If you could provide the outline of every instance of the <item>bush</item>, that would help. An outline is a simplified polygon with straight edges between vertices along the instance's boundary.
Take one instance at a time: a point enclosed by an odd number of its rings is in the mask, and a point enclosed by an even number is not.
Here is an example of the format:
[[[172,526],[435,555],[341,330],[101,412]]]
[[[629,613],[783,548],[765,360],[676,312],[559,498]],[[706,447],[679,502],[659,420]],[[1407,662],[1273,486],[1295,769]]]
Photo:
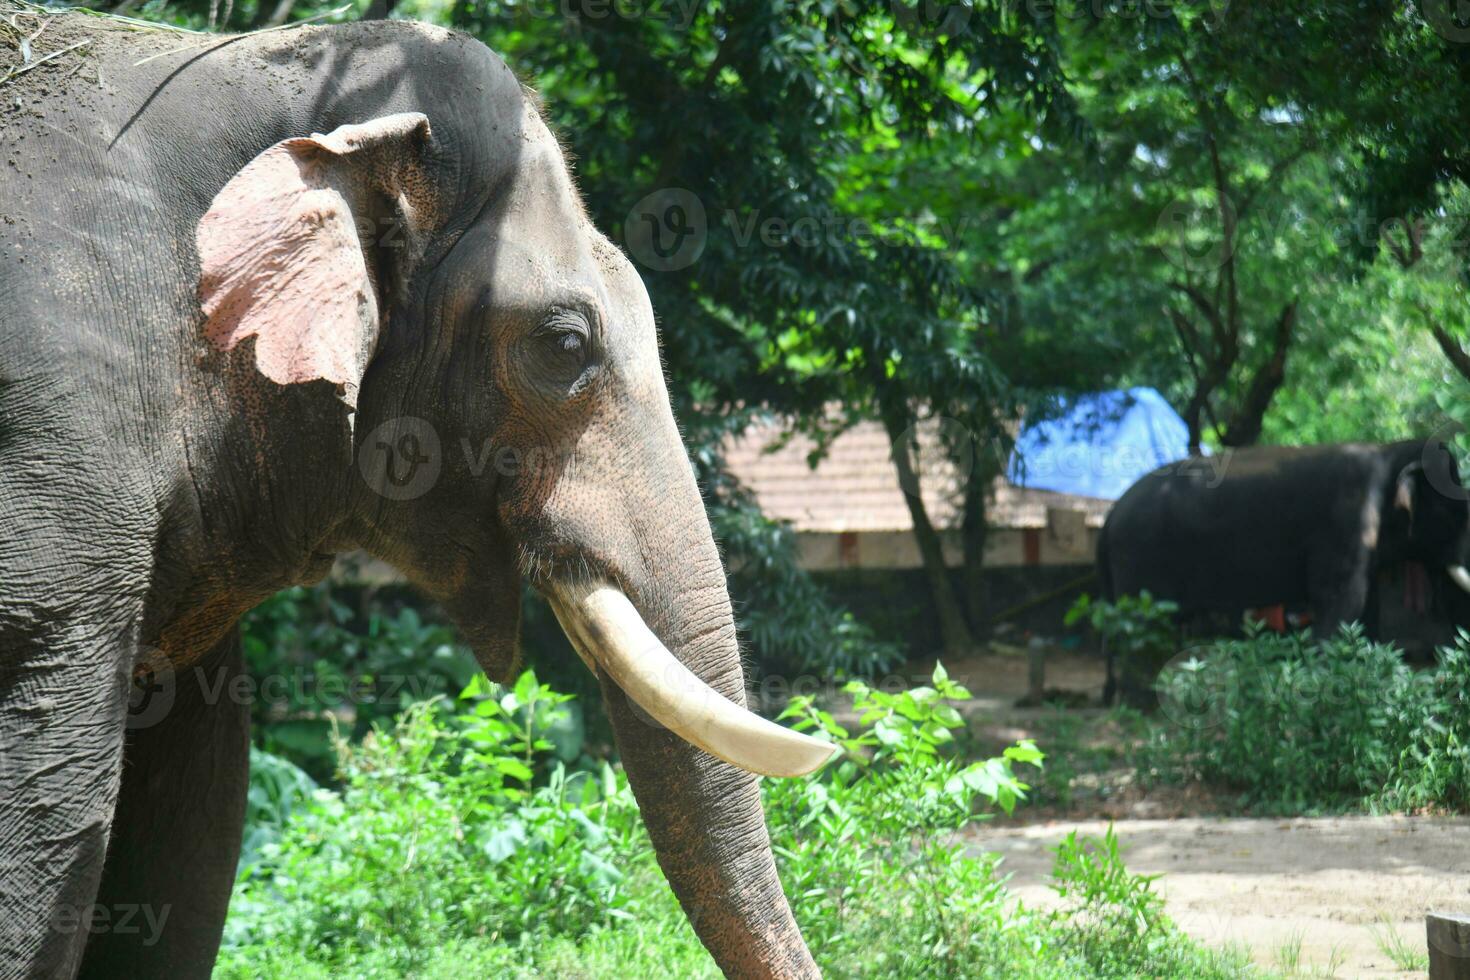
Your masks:
[[[1069,627],[1085,619],[1102,638],[1114,664],[1105,697],[1110,698],[1117,692],[1128,705],[1152,708],[1154,680],[1174,653],[1178,633],[1176,623],[1177,603],[1156,599],[1145,589],[1135,596],[1125,595],[1112,602],[1096,599],[1086,594],[1080,596],[1063,619]]]
[[[1164,715],[1146,757],[1146,767],[1169,779],[1201,779],[1240,790],[1248,804],[1276,811],[1308,811],[1319,808],[1464,808],[1470,804],[1470,642],[1463,634],[1455,647],[1441,652],[1437,667],[1424,673],[1411,670],[1395,647],[1370,642],[1352,625],[1330,639],[1315,642],[1308,634],[1280,635],[1252,630],[1245,639],[1219,642],[1166,671],[1158,683]]]
[[[629,912],[624,870],[647,848],[630,791],[605,763],[598,771],[569,773],[558,759],[538,774],[535,765],[553,754],[546,730],[561,717],[562,696],[544,689],[528,671],[509,692],[479,681],[466,690],[467,709],[451,717],[436,700],[412,706],[391,730],[376,730],[359,743],[336,739],[343,793],[319,790],[276,842],[264,844],[240,881],[228,941],[239,948],[292,949],[333,970],[353,970],[363,956],[398,973],[422,969],[451,938],[480,936],[503,944],[545,931],[574,937]]]
[[[774,781],[766,784],[767,817],[787,893],[803,897],[795,907],[805,935],[832,974],[855,976],[953,976],[962,965],[995,951],[993,939],[1005,930],[1005,893],[990,855],[967,855],[960,831],[976,819],[977,801],[1011,811],[1028,788],[1014,773],[1015,764],[1041,765],[1043,755],[1032,742],[1021,742],[992,759],[965,764],[945,751],[964,722],[949,701],[970,697],[937,664],[931,685],[892,695],[855,681],[846,686],[863,730],[854,736],[808,697],[795,697],[783,716],[795,720],[795,728],[821,733],[843,745],[843,759],[827,768],[822,779]],[[875,945],[875,930],[890,940]]]
[[[317,790],[246,868],[237,887],[217,975],[224,977],[413,977],[718,976],[659,873],[625,780],[615,768],[569,771],[548,736],[569,704],[527,673],[509,691],[477,680],[456,707],[443,700],[410,708],[392,729],[378,728],[359,744],[336,740],[343,791]],[[993,857],[977,850],[963,830],[992,807],[1009,810],[1026,796],[1016,768],[1041,765],[1041,752],[1025,741],[993,759],[969,763],[955,757],[953,732],[963,725],[950,700],[968,696],[937,667],[932,685],[893,695],[850,683],[858,724],[853,734],[808,698],[793,701],[787,716],[843,745],[842,759],[813,778],[765,783],[771,834],[788,895],[816,957],[830,977],[1220,977],[1245,975],[1240,960],[1197,947],[1166,922],[1144,879],[1126,874],[1114,842],[1070,841],[1058,861],[1060,890],[1085,897],[1082,916],[1029,913],[1008,896]],[[276,809],[252,806],[252,820],[276,821]]]
[[[480,671],[449,625],[424,618],[413,606],[381,601],[324,582],[312,587],[293,587],[277,594],[243,617],[241,632],[245,663],[259,693],[251,705],[255,744],[270,753],[290,759],[318,781],[331,780],[334,761],[330,732],[334,723],[347,725],[353,737],[362,738],[378,722],[390,723],[406,707],[437,695],[454,695]]]

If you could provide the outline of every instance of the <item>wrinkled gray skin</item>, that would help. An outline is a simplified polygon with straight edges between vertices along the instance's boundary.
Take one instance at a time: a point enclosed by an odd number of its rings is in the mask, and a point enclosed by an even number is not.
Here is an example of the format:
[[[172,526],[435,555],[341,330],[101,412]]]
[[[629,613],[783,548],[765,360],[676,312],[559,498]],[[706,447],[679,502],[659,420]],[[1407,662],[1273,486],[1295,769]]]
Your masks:
[[[5,88],[0,239],[0,976],[206,977],[217,951],[240,843],[247,770],[248,706],[227,683],[241,668],[232,628],[242,613],[283,586],[320,580],[338,551],[360,547],[393,563],[455,616],[493,678],[513,671],[521,576],[539,586],[588,572],[618,582],[665,644],[710,685],[743,704],[743,677],[723,571],[663,387],[652,313],[637,273],[585,218],[557,146],[502,61],[472,39],[414,25],[378,23],[304,29],[134,62],[182,44],[178,36],[83,26],[68,16],[52,32],[97,32],[80,73],[33,71]],[[256,369],[249,340],[226,353],[203,340],[195,227],[217,193],[247,162],[278,141],[401,112],[426,113],[433,135],[415,146],[419,201],[436,219],[406,248],[367,243],[384,317],[351,421],[338,385],[322,381],[275,385]],[[601,679],[620,751],[666,874],[703,942],[729,976],[816,976],[776,876],[754,779],[643,720],[605,677]],[[399,431],[378,427],[405,415],[425,421],[440,438],[442,473],[422,495],[396,501],[374,491],[358,465],[412,467]],[[168,916],[158,936],[108,927],[131,904]],[[482,464],[485,446],[520,451],[526,465]],[[148,666],[165,711],[131,679]],[[567,329],[582,337],[580,351],[567,352]]]
[[[1331,635],[1345,622],[1365,619],[1365,608],[1378,568],[1414,559],[1434,570],[1465,562],[1470,513],[1453,458],[1439,443],[1410,441],[1398,443],[1249,448],[1169,465],[1143,477],[1120,498],[1108,516],[1098,543],[1098,567],[1104,599],[1145,591],[1177,603],[1183,616],[1214,612],[1240,614],[1249,609],[1282,604],[1310,610],[1316,635]],[[1105,700],[1111,701],[1116,687],[1110,650]]]

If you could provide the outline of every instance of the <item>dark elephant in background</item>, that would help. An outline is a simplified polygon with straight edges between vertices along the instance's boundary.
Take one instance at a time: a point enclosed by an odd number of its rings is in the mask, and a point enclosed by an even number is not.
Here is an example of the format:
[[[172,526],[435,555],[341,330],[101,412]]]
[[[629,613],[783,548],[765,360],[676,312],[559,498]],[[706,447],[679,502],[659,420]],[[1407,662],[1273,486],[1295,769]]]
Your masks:
[[[337,553],[359,547],[393,564],[454,617],[492,679],[514,675],[522,579],[546,595],[578,652],[599,678],[623,761],[666,876],[713,959],[732,977],[810,977],[818,974],[777,880],[754,773],[795,776],[821,765],[832,747],[750,714],[725,575],[667,397],[648,294],[628,259],[590,225],[557,144],[531,98],[497,56],[464,35],[402,22],[318,27],[208,42],[57,13],[47,29],[57,44],[85,41],[83,71],[61,57],[13,79],[4,90],[7,163],[0,174],[0,977],[208,977],[217,951],[240,846],[248,762],[248,703],[230,694],[242,668],[234,628],[241,614],[285,586],[322,579]],[[89,909],[150,908],[159,932],[87,929]],[[129,707],[136,678],[170,678],[168,703]]]
[[[1447,569],[1429,569],[1412,561],[1381,569],[1374,589],[1364,616],[1364,623],[1380,641],[1394,643],[1411,663],[1433,664],[1438,648],[1455,644],[1458,630],[1470,629],[1470,594],[1459,587]]]
[[[1108,600],[1145,591],[1178,604],[1183,617],[1206,613],[1241,614],[1250,609],[1280,604],[1309,610],[1316,635],[1330,635],[1343,623],[1364,618],[1378,570],[1397,563],[1416,562],[1445,571],[1456,584],[1470,592],[1470,576],[1463,567],[1470,542],[1470,506],[1451,453],[1438,441],[1407,441],[1389,444],[1350,444],[1229,450],[1216,457],[1198,457],[1161,467],[1137,481],[1113,506],[1099,537],[1097,559],[1102,595]],[[1105,701],[1111,701],[1118,687],[1110,650]]]

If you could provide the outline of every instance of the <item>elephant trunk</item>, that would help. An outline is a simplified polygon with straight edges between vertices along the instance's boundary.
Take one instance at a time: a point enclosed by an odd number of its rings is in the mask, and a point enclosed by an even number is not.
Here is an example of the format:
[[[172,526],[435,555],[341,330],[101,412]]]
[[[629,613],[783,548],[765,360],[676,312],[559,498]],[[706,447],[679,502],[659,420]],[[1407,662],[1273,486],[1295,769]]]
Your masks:
[[[810,771],[828,758],[834,747],[760,719],[745,708],[744,678],[724,575],[706,530],[704,540],[685,549],[705,559],[691,561],[685,590],[670,599],[649,582],[644,592],[629,595],[606,583],[560,584],[546,591],[572,644],[598,676],[624,766],[660,864],[695,931],[727,976],[739,978],[808,978],[820,976],[793,917],[776,872],[756,777],[746,770],[787,775]],[[652,613],[646,625],[640,610]]]
[[[788,777],[810,772],[831,757],[835,746],[764,720],[746,709],[744,675],[726,579],[699,490],[666,400],[656,360],[650,360],[639,390],[649,412],[617,416],[627,426],[615,430],[589,429],[578,442],[580,465],[567,471],[539,512],[574,549],[579,561],[552,557],[536,587],[546,596],[574,648],[599,679],[621,759],[660,865],[696,933],[727,977],[803,980],[820,976],[780,886],[754,772]]]
[[[814,978],[820,975],[791,913],[776,872],[755,777],[699,749],[644,716],[604,672],[599,675],[625,769],[665,875],[702,942],[729,978]],[[717,685],[729,693],[739,692],[739,660],[735,660],[735,684]]]

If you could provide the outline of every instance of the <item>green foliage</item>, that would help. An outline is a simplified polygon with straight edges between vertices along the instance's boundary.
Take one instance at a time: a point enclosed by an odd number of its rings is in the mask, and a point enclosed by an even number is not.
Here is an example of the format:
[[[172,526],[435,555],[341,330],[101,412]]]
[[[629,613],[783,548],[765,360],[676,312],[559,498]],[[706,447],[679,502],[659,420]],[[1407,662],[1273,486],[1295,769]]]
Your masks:
[[[293,760],[320,782],[331,779],[333,760],[330,733],[334,724],[345,725],[352,737],[363,737],[376,722],[389,722],[408,706],[431,697],[457,693],[480,669],[447,623],[425,620],[412,604],[397,605],[325,583],[310,587],[295,587],[282,591],[245,616],[241,624],[242,648],[256,694],[251,704],[255,743],[269,752]]]
[[[1163,900],[1152,891],[1152,884],[1158,876],[1131,875],[1124,866],[1117,838],[1111,824],[1101,841],[1079,838],[1076,831],[1071,832],[1055,849],[1056,859],[1054,870],[1059,895],[1071,901],[1079,912],[1090,915],[1121,915],[1130,933],[1135,936],[1144,934],[1162,919]]]
[[[1165,915],[1163,898],[1152,890],[1157,877],[1128,873],[1119,842],[1111,825],[1102,838],[1079,836],[1074,830],[1056,847],[1052,887],[1065,901],[1047,917],[1053,942],[1067,951],[1079,976],[1115,978],[1179,976],[1251,976],[1258,975],[1243,953],[1204,951],[1189,941]]]
[[[1178,604],[1165,600],[1155,600],[1146,589],[1135,596],[1125,595],[1112,602],[1096,599],[1087,594],[1081,595],[1065,616],[1064,623],[1070,627],[1083,619],[1121,653],[1148,652],[1173,646],[1176,630],[1174,618],[1178,611]]]
[[[252,866],[259,858],[264,847],[278,841],[293,812],[310,799],[319,786],[307,773],[289,760],[263,751],[252,745],[250,751],[250,781],[246,805],[245,830],[240,861],[242,869]]]
[[[343,792],[318,791],[276,842],[263,846],[241,880],[236,900],[244,913],[231,920],[232,944],[299,949],[327,968],[349,970],[368,950],[399,974],[421,969],[450,935],[481,936],[512,944],[543,929],[574,937],[631,912],[624,871],[646,848],[630,791],[605,763],[595,772],[569,772],[554,756],[549,732],[560,719],[565,696],[546,690],[529,671],[507,692],[481,681],[467,688],[465,708],[451,716],[434,700],[407,709],[391,729],[378,728],[359,742],[335,740]]]
[[[1146,589],[1135,596],[1125,595],[1112,602],[1094,599],[1085,593],[1079,597],[1063,620],[1069,627],[1085,619],[1104,640],[1108,651],[1117,658],[1117,677],[1121,691],[1132,701],[1146,701],[1143,693],[1151,688],[1155,677],[1174,653],[1177,634],[1176,616],[1178,604],[1165,600],[1155,600]]]
[[[1297,812],[1363,806],[1378,809],[1464,808],[1470,805],[1470,643],[1464,635],[1454,648],[1443,650],[1436,668],[1419,673],[1406,666],[1398,649],[1366,641],[1358,627],[1347,627],[1337,636],[1318,641],[1307,636],[1254,633],[1243,640],[1223,641],[1165,673],[1158,683],[1164,711],[1145,765],[1157,775],[1172,779],[1201,779],[1240,790],[1246,803],[1273,811]]]
[[[847,685],[859,728],[855,735],[808,697],[795,697],[783,715],[798,729],[821,734],[842,746],[842,756],[817,779],[776,781],[766,786],[767,809],[782,877],[788,893],[803,896],[796,909],[804,934],[838,975],[955,976],[988,952],[1005,926],[1004,893],[990,857],[967,855],[959,832],[975,818],[979,801],[1011,811],[1028,788],[1014,773],[1014,764],[1041,765],[1043,754],[1027,741],[1008,748],[1001,757],[965,764],[950,751],[964,722],[950,701],[969,697],[937,664],[932,685],[890,694],[854,680]],[[867,939],[880,914],[897,941],[876,946]],[[874,896],[887,894],[889,902],[874,902]]]
[[[359,743],[336,741],[344,789],[316,791],[282,828],[276,808],[252,805],[251,814],[279,834],[241,874],[216,975],[226,978],[424,977],[717,976],[657,869],[630,792],[620,771],[570,772],[554,755],[553,730],[570,702],[527,673],[510,690],[476,681],[453,710],[441,700],[412,707],[390,728],[377,728]],[[789,716],[843,745],[843,759],[812,778],[765,783],[770,830],[788,895],[819,962],[830,976],[888,978],[1063,978],[1100,976],[1233,977],[1248,975],[1242,960],[1201,949],[1176,931],[1151,903],[1146,881],[1125,874],[1114,841],[1072,841],[1056,872],[1063,896],[1083,896],[1087,916],[1036,915],[1014,906],[992,857],[974,850],[962,830],[992,805],[1009,811],[1026,793],[1014,766],[1040,766],[1042,753],[1024,741],[995,759],[965,764],[954,753],[961,721],[950,702],[967,694],[937,667],[932,686],[892,693],[850,684],[858,726],[853,733],[808,699],[794,701]],[[287,762],[258,767],[253,778],[275,787]]]
[[[1451,808],[1462,811],[1470,807],[1470,636],[1461,631],[1454,647],[1441,650],[1436,668],[1426,676],[1416,675],[1413,713],[1399,729],[1407,728],[1397,759],[1374,802],[1379,806],[1397,809],[1436,809]]]
[[[1445,183],[1434,188],[1439,202],[1431,213],[1420,217],[1396,215],[1373,236],[1368,229],[1352,229],[1351,240],[1368,245],[1370,260],[1352,282],[1331,282],[1320,298],[1320,316],[1338,327],[1317,348],[1294,352],[1292,383],[1281,391],[1266,430],[1266,441],[1285,443],[1380,441],[1421,437],[1439,429],[1448,419],[1466,423],[1467,379],[1450,371],[1435,331],[1461,347],[1470,342],[1462,324],[1470,231],[1470,192],[1463,183]]]

